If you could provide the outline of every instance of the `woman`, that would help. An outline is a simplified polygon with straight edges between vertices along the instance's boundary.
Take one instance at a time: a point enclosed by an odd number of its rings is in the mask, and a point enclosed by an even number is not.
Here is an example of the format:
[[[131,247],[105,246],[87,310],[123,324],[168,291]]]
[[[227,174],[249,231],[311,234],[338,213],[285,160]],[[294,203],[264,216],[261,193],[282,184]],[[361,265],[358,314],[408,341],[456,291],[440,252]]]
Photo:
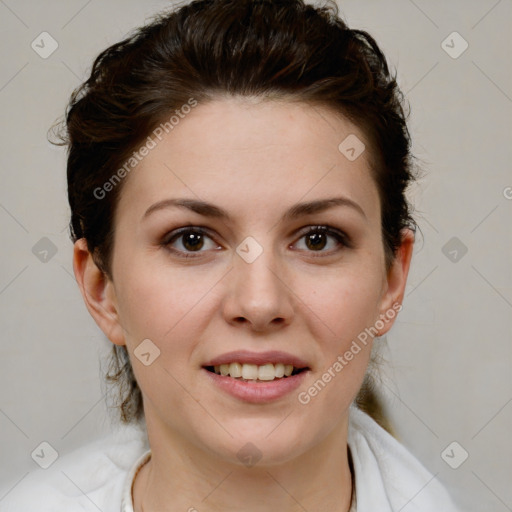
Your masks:
[[[375,342],[390,329],[401,308],[414,242],[414,224],[404,192],[413,177],[409,138],[399,90],[375,41],[365,32],[350,29],[337,16],[336,6],[315,8],[298,0],[200,0],[163,15],[98,56],[88,80],[73,94],[67,114],[68,183],[75,275],[89,312],[112,343],[115,357],[109,377],[121,387],[120,413],[126,429],[60,459],[43,477],[25,480],[5,498],[2,510],[92,510],[133,512],[174,511],[303,511],[364,512],[456,510],[442,486],[374,420],[353,405],[361,392]]]

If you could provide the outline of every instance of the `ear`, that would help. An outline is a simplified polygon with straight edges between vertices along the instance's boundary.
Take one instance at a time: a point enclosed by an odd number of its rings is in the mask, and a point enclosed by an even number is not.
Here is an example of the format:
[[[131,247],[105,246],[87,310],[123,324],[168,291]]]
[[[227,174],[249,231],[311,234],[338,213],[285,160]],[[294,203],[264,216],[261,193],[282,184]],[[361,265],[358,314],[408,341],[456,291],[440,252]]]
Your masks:
[[[74,273],[88,311],[111,342],[117,345],[125,345],[125,340],[124,333],[119,321],[119,317],[117,309],[117,302],[113,283],[95,263],[91,253],[89,252],[85,238],[81,238],[75,242],[74,246],[73,265]]]
[[[382,336],[389,331],[395,320],[398,312],[402,309],[402,304],[413,251],[415,234],[411,229],[406,228],[401,231],[402,241],[400,246],[396,252],[395,258],[388,272],[380,307],[380,318],[384,324],[383,328],[379,330],[378,336]]]

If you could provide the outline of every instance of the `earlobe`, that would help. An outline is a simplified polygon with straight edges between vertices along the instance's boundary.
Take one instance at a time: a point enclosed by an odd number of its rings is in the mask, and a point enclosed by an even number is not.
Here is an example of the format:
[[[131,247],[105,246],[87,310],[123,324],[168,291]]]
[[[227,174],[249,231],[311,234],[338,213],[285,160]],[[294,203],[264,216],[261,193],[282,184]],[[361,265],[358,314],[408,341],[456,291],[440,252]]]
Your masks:
[[[81,238],[75,242],[74,246],[73,265],[74,273],[84,301],[89,312],[101,329],[112,343],[119,345],[125,345],[124,334],[120,324],[115,293],[113,286],[113,282],[98,267],[88,249],[85,238]]]
[[[414,246],[415,234],[411,229],[407,228],[402,230],[402,242],[396,253],[396,256],[387,275],[387,282],[386,291],[382,299],[380,313],[382,319],[383,315],[388,319],[383,328],[379,332],[378,336],[384,335],[392,326],[396,317],[396,313],[401,310],[408,275]]]

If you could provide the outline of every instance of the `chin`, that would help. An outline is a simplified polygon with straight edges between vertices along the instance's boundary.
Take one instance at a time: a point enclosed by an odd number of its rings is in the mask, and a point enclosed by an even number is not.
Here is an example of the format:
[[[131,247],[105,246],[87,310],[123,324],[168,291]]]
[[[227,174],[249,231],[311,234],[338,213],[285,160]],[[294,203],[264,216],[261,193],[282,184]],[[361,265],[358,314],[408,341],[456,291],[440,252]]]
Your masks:
[[[260,427],[254,425],[254,420],[247,420],[243,422],[229,423],[224,424],[226,429],[233,434],[233,438],[227,434],[220,437],[202,439],[202,443],[208,451],[214,453],[216,457],[222,459],[228,463],[247,467],[258,466],[272,466],[286,463],[304,453],[313,442],[309,443],[305,432],[296,431],[290,432],[287,420],[281,423],[285,416],[279,418],[262,422],[258,421]]]

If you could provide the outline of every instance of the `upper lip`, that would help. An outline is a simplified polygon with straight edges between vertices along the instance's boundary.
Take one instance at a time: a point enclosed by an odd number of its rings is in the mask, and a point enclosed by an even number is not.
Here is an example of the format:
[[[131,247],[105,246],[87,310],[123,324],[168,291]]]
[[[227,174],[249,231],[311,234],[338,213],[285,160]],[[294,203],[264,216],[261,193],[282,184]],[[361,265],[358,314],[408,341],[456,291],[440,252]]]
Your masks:
[[[245,350],[237,350],[220,355],[212,359],[202,366],[215,366],[237,362],[243,364],[242,363],[260,365],[269,364],[275,364],[279,363],[292,365],[296,368],[300,369],[305,368],[309,368],[308,363],[296,356],[285,352],[279,351],[253,352]]]

